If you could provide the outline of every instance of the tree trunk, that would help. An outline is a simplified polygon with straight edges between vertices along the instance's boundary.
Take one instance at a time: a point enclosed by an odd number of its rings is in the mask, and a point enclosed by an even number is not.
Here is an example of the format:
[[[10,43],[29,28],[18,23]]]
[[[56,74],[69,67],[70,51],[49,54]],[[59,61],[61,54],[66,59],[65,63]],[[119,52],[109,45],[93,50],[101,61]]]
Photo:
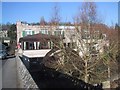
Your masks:
[[[111,82],[110,77],[110,66],[108,64],[108,76],[109,84]],[[110,89],[110,84],[109,87]]]
[[[110,81],[110,67],[108,65],[108,78]]]
[[[85,60],[85,73],[84,80],[87,84],[88,82],[88,72],[87,68],[88,64],[87,66],[87,60]]]

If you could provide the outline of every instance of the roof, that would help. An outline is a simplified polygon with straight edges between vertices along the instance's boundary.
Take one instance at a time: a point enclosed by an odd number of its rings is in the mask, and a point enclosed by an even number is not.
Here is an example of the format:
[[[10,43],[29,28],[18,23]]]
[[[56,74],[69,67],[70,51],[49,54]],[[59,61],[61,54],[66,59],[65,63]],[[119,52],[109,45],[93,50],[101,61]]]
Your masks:
[[[58,40],[56,41],[60,40],[60,38],[56,36],[44,34],[39,33],[39,34],[30,35],[23,37],[19,39],[19,42],[24,41],[28,42],[27,41],[29,42],[30,41],[34,42],[32,41],[36,42],[41,41],[39,42],[51,41],[49,40],[54,41]]]

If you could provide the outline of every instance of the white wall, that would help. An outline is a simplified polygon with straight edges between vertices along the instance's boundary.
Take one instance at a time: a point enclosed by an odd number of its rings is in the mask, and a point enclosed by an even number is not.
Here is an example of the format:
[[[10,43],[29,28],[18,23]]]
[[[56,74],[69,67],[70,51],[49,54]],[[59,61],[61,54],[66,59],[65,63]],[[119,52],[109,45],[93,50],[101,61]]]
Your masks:
[[[31,58],[34,57],[43,57],[52,49],[44,49],[42,50],[25,50],[23,51],[23,55],[24,55]]]

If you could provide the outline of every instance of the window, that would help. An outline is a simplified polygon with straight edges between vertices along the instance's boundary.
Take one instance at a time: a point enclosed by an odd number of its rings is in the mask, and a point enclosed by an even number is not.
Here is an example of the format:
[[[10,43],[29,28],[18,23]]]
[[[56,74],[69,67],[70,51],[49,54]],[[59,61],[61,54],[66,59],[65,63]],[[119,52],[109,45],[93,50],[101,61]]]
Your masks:
[[[72,42],[72,48],[75,49],[76,47],[76,42]]]
[[[49,49],[48,44],[47,42],[41,42],[39,46],[39,49]]]
[[[85,39],[89,39],[90,37],[90,32],[87,30],[83,30],[82,33],[82,38]]]
[[[99,30],[95,30],[94,32],[93,39],[100,39],[100,34]]]
[[[62,31],[62,37],[65,37],[65,33],[66,32]]]
[[[29,35],[33,35],[34,33],[34,31],[30,30],[26,30],[22,32],[22,35],[23,37]]]
[[[71,48],[71,43],[68,43],[68,47]]]
[[[45,34],[45,31],[43,30],[40,31],[41,34]]]
[[[29,49],[32,50],[34,49],[34,43],[29,43]]]
[[[91,43],[89,50],[91,55],[92,54],[97,54],[98,52],[99,51],[95,49],[98,49],[93,45]]]
[[[66,47],[66,43],[64,43],[64,47]]]
[[[52,32],[48,31],[48,34],[51,35],[51,33]]]
[[[54,31],[54,35],[57,35],[55,36],[59,35],[58,36],[61,35],[61,31]]]
[[[45,29],[41,29],[43,30],[39,31],[40,33],[45,34],[50,34],[50,31],[49,31]]]

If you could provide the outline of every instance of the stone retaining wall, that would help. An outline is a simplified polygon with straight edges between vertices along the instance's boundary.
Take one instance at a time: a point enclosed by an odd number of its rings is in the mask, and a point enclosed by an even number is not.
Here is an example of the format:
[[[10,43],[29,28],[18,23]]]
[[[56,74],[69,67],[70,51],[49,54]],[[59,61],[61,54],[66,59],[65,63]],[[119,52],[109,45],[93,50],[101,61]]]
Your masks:
[[[19,56],[16,56],[17,61],[16,59],[17,65],[17,74],[19,86],[18,88],[38,88],[38,86],[37,86],[29,72],[21,60]]]

